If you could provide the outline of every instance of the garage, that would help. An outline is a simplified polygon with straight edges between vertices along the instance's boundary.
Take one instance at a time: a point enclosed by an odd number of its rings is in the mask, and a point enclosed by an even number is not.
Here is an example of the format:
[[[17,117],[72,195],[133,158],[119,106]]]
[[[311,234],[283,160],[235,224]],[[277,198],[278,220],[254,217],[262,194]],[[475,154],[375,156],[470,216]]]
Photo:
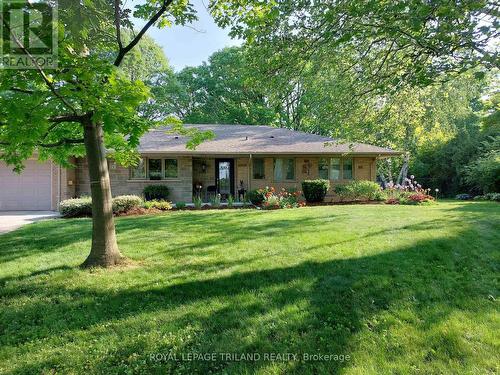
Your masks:
[[[0,211],[31,210],[50,210],[52,205],[52,190],[51,185],[52,167],[50,162],[41,163],[35,160],[26,160],[24,169],[21,174],[14,173],[11,166],[7,166],[4,162],[0,162]]]

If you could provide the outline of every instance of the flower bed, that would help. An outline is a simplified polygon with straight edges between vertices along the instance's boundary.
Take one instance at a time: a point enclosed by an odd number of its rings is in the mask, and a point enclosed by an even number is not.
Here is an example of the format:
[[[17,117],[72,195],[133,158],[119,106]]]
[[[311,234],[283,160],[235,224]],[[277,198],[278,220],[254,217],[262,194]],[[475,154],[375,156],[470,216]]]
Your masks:
[[[435,198],[429,194],[431,189],[425,189],[416,181],[414,176],[412,174],[410,178],[406,178],[403,185],[399,184],[394,184],[391,180],[383,192],[386,197],[385,203],[388,204],[427,204],[435,202]]]
[[[264,209],[296,208],[300,207],[305,205],[305,201],[301,199],[302,195],[301,191],[293,189],[288,190],[284,188],[278,191],[273,187],[266,187],[264,188],[253,190],[248,193],[248,200],[255,206]]]

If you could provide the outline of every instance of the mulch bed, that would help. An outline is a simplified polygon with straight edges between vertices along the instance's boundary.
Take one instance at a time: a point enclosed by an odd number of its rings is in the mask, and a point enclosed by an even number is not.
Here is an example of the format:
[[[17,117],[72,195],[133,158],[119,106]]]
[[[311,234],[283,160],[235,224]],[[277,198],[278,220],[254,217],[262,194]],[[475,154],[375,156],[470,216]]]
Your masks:
[[[200,209],[191,206],[187,206],[181,209],[175,208],[170,209],[172,210],[161,210],[154,208],[146,208],[140,207],[132,209],[126,212],[121,212],[114,215],[116,217],[138,216],[147,215],[155,215],[172,211],[179,211],[222,210],[249,209],[256,209],[256,207],[252,205],[244,206],[237,206],[229,207],[225,205],[215,208],[208,205],[203,205]],[[325,206],[346,205],[380,204],[386,203],[382,201],[346,201],[344,202],[321,202],[307,203],[305,207]]]

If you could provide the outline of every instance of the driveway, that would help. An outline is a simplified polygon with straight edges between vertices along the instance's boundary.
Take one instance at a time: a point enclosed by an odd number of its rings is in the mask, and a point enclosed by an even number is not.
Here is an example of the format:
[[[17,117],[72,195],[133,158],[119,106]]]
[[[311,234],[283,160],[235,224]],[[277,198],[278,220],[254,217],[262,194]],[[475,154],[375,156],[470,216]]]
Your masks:
[[[0,211],[0,234],[6,233],[14,230],[24,225],[37,221],[56,217],[60,216],[58,212],[50,211]]]

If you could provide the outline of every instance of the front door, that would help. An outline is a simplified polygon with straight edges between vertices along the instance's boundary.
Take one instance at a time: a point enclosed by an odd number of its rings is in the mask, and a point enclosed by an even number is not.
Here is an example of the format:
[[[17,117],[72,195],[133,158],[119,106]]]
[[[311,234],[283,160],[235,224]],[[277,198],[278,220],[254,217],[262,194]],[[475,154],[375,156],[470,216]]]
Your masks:
[[[234,159],[215,159],[215,179],[216,183],[217,191],[223,199],[227,199],[229,195],[234,195]]]

